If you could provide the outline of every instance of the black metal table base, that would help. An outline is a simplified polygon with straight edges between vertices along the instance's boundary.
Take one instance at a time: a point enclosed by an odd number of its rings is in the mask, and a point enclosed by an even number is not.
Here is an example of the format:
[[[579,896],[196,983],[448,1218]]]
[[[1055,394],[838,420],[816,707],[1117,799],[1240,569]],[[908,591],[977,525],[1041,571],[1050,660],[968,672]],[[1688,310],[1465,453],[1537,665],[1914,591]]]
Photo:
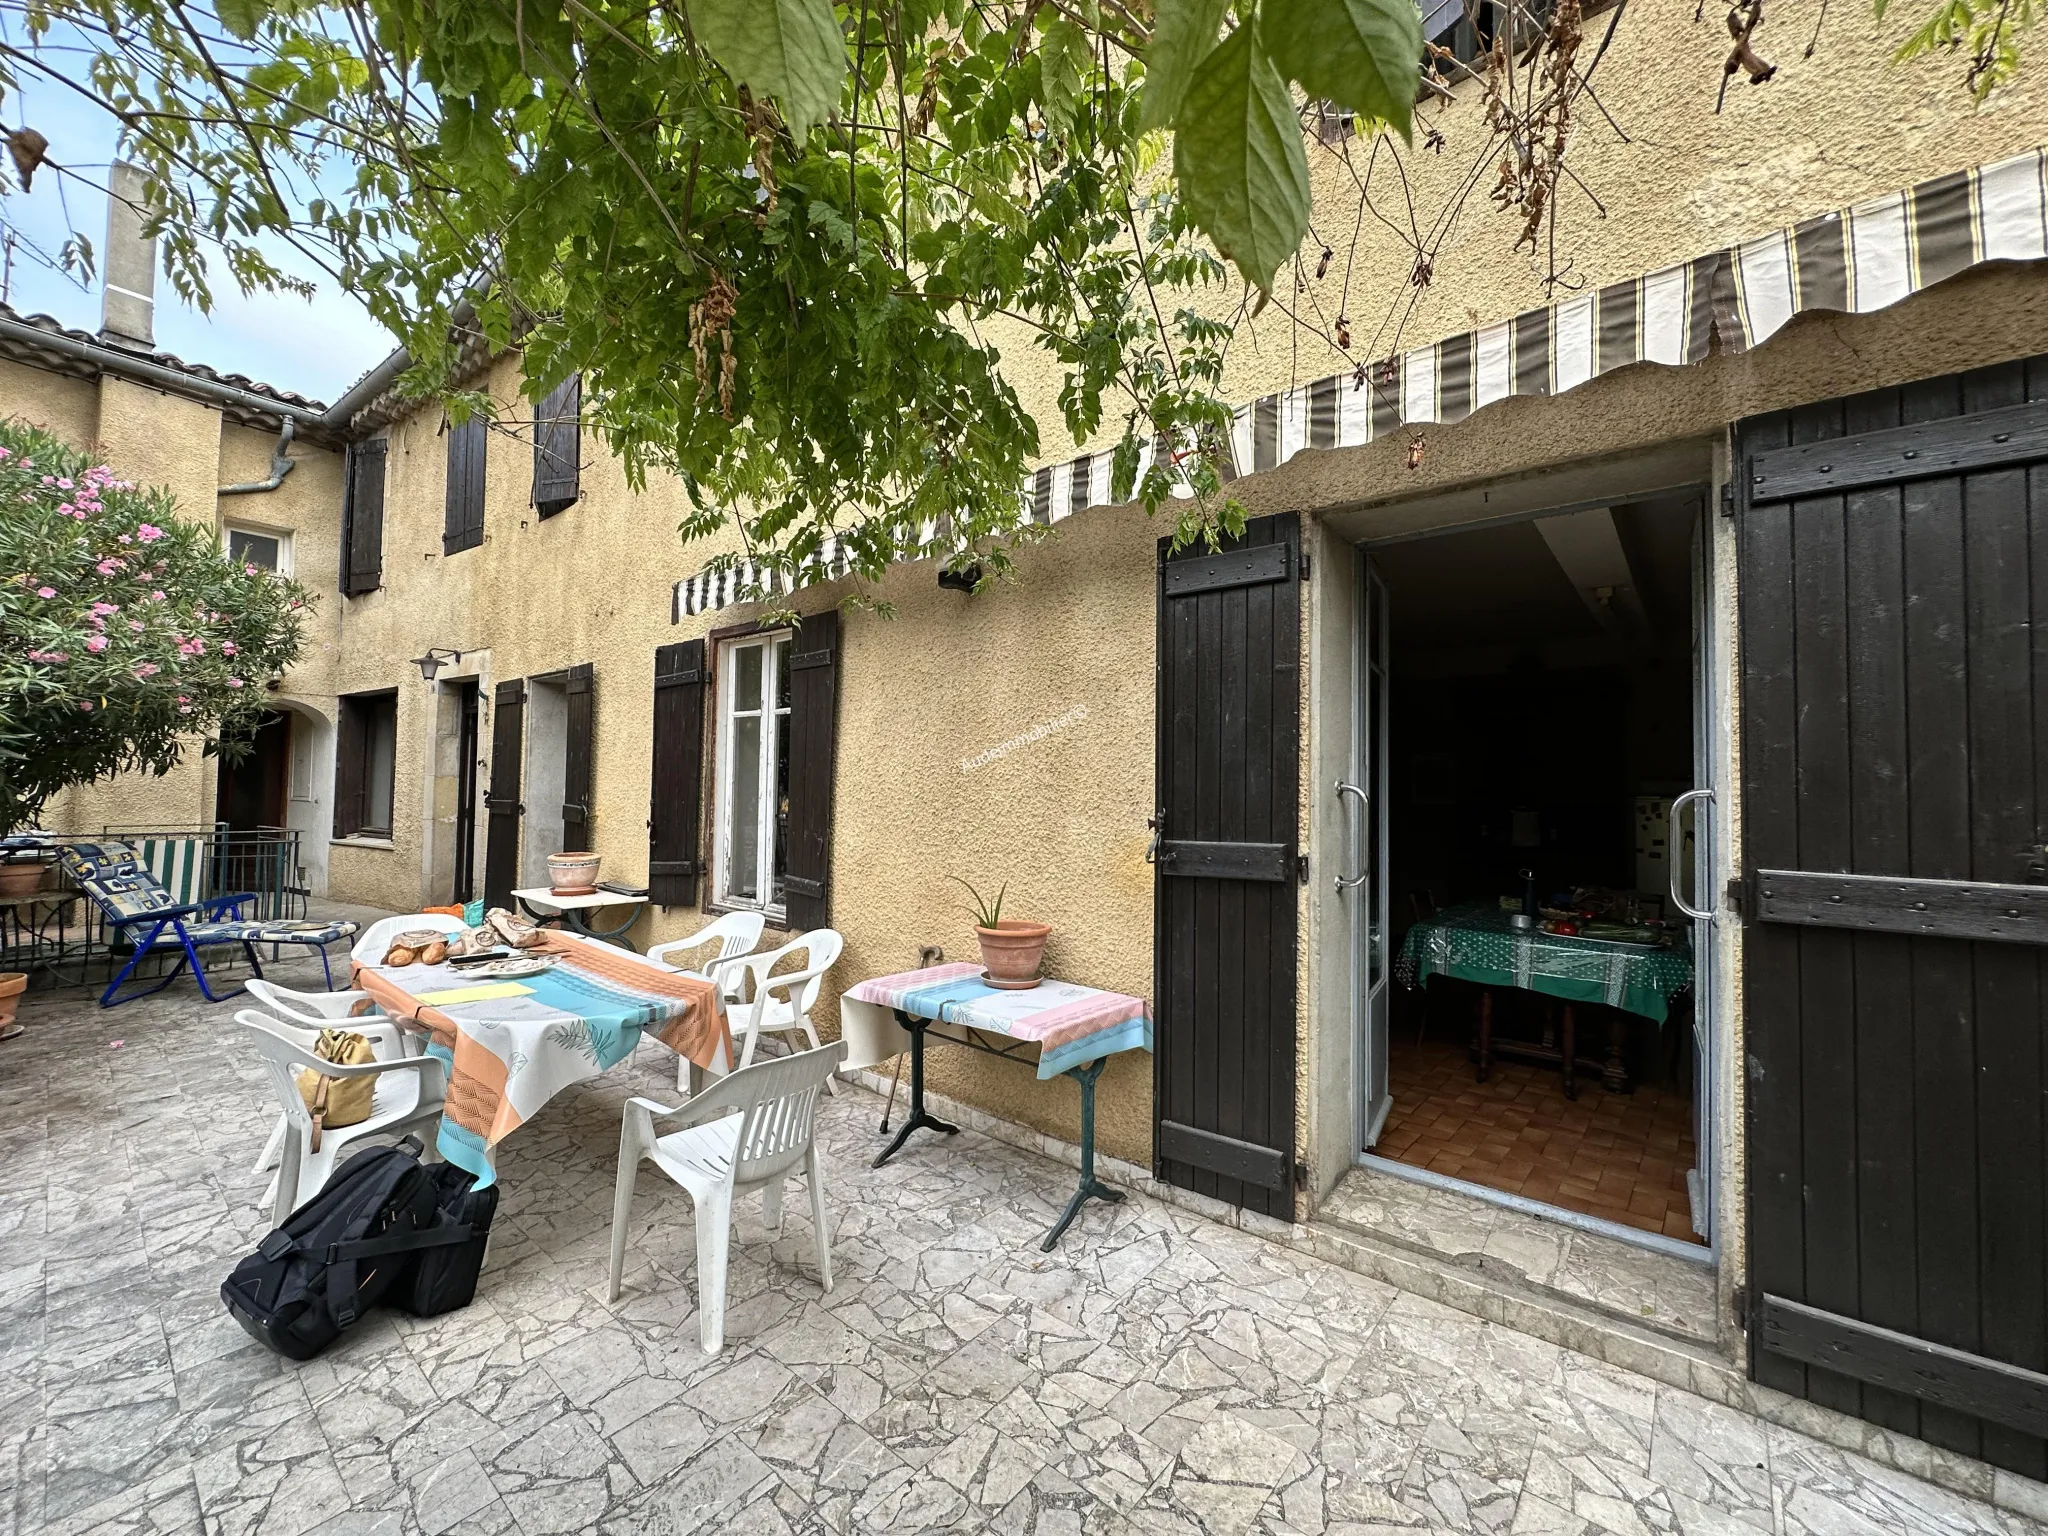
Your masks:
[[[1096,1178],[1094,1163],[1095,1084],[1107,1064],[1103,1058],[1064,1072],[1080,1086],[1082,1119],[1080,1178],[1075,1192],[1040,1247],[1050,1253],[1090,1198],[1114,1204],[1124,1201],[1125,1194]],[[926,1033],[932,1021],[914,1018],[897,1008],[894,1018],[911,1036],[911,1096],[908,1114],[890,1145],[874,1159],[873,1167],[880,1167],[901,1150],[915,1130],[925,1129],[948,1135],[958,1134],[959,1127],[933,1117],[924,1106],[924,1054]],[[972,1048],[1002,1057],[1012,1054],[965,1038],[945,1037]],[[888,1129],[886,1113],[882,1129]]]

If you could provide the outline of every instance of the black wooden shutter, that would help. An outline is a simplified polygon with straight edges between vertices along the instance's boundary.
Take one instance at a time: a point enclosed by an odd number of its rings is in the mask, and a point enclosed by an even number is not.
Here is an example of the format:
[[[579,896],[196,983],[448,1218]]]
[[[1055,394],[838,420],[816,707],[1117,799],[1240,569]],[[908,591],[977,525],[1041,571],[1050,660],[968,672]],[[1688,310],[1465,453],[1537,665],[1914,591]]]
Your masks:
[[[566,751],[563,812],[563,851],[587,851],[591,848],[590,818],[594,744],[593,739],[594,669],[588,662],[570,667],[566,681]]]
[[[334,793],[333,832],[338,839],[353,836],[362,827],[366,789],[365,760],[365,740],[361,712],[353,700],[345,697],[338,701]]]
[[[1292,1219],[1294,1186],[1299,685],[1299,523],[1290,515],[1248,521],[1243,537],[1213,555],[1197,547],[1177,556],[1159,542],[1156,773],[1160,836],[1155,873],[1155,1163],[1166,1182],[1282,1219]]]
[[[2048,622],[2048,358],[2031,359],[1752,419],[1738,426],[1736,470],[1741,628],[1743,941],[1751,1373],[1762,1383],[2033,1478],[2048,1477],[2048,874],[2048,677],[2039,660]]]
[[[788,830],[786,850],[785,896],[786,924],[799,932],[828,925],[832,806],[836,733],[838,612],[831,609],[800,619],[791,648]]]
[[[580,429],[581,377],[576,375],[549,393],[536,407],[534,476],[531,500],[543,520],[572,506],[580,496]]]
[[[474,417],[459,427],[451,427],[447,435],[447,472],[444,517],[444,553],[452,553],[479,546],[482,542],[484,523],[487,426],[481,417]]]
[[[486,797],[487,819],[484,894],[486,907],[513,907],[511,892],[517,881],[522,806],[520,796],[525,690],[523,679],[501,681],[495,686],[490,789]]]
[[[697,639],[659,647],[656,652],[653,709],[653,750],[648,881],[650,902],[659,905],[694,905],[697,899],[706,681],[706,641]]]
[[[381,550],[388,440],[376,439],[352,444],[347,454],[341,589],[345,596],[375,591],[381,584]]]

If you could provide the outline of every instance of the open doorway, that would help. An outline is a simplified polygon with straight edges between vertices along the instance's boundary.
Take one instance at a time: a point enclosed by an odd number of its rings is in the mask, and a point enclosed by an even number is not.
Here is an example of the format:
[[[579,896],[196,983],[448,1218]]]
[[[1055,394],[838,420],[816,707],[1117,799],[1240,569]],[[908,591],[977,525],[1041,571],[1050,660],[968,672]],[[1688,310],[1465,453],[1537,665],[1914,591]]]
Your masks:
[[[1359,1146],[1364,1160],[1669,1243],[1698,1244],[1709,1230],[1707,1030],[1693,954],[1696,936],[1673,891],[1691,898],[1695,859],[1689,830],[1668,847],[1672,807],[1702,783],[1701,497],[1686,495],[1589,508],[1367,548],[1356,809],[1364,809],[1362,1019]]]
[[[433,834],[431,852],[430,889],[434,903],[463,904],[477,896],[476,853],[479,812],[478,774],[481,755],[481,684],[476,676],[443,679],[435,689],[432,795]]]

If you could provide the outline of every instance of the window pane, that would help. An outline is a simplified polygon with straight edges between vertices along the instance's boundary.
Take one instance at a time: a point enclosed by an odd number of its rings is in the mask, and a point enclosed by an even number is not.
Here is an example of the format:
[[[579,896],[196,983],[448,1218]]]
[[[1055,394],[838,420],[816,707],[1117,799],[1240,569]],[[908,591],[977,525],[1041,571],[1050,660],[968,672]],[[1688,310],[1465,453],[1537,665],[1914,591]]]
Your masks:
[[[791,640],[785,637],[775,642],[776,691],[776,708],[786,711],[790,706],[790,674]]]
[[[275,571],[279,568],[280,542],[278,537],[231,528],[228,534],[228,555],[236,562],[255,565],[263,569]]]
[[[759,900],[759,844],[761,781],[760,763],[761,717],[757,715],[734,717],[732,741],[732,787],[729,802],[729,896],[746,900]],[[759,648],[741,654],[754,656],[756,700],[759,698]]]
[[[779,906],[784,903],[784,880],[787,864],[787,839],[790,801],[789,766],[789,741],[790,717],[786,711],[775,717],[774,755],[774,771],[776,791],[776,808],[772,856],[770,904]]]
[[[375,700],[367,705],[365,739],[365,815],[369,830],[387,834],[391,830],[395,752],[395,700]]]
[[[737,665],[733,706],[736,711],[757,711],[761,708],[762,688],[763,648],[755,644],[736,649],[733,657]],[[754,744],[758,753],[758,736]]]

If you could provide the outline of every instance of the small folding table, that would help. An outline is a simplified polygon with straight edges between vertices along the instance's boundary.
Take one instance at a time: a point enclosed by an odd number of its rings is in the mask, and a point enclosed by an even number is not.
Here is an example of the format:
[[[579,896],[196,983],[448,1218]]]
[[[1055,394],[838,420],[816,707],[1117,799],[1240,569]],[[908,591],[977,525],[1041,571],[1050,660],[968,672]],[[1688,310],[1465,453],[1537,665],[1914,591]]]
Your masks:
[[[1049,1253],[1089,1198],[1118,1203],[1124,1194],[1096,1179],[1094,1169],[1095,1085],[1110,1055],[1130,1049],[1152,1050],[1154,1026],[1145,1000],[1050,979],[1029,990],[1001,990],[987,985],[979,965],[959,962],[865,981],[848,990],[841,999],[842,1036],[848,1047],[847,1067],[875,1066],[909,1050],[911,1057],[911,1104],[899,1133],[873,1164],[888,1162],[918,1128],[954,1135],[959,1128],[930,1115],[924,1104],[924,1053],[928,1035],[1004,1058],[1029,1062],[1031,1048],[1037,1049],[1037,1076],[1044,1081],[1063,1074],[1076,1080],[1081,1092],[1080,1179],[1074,1196],[1041,1245]]]

